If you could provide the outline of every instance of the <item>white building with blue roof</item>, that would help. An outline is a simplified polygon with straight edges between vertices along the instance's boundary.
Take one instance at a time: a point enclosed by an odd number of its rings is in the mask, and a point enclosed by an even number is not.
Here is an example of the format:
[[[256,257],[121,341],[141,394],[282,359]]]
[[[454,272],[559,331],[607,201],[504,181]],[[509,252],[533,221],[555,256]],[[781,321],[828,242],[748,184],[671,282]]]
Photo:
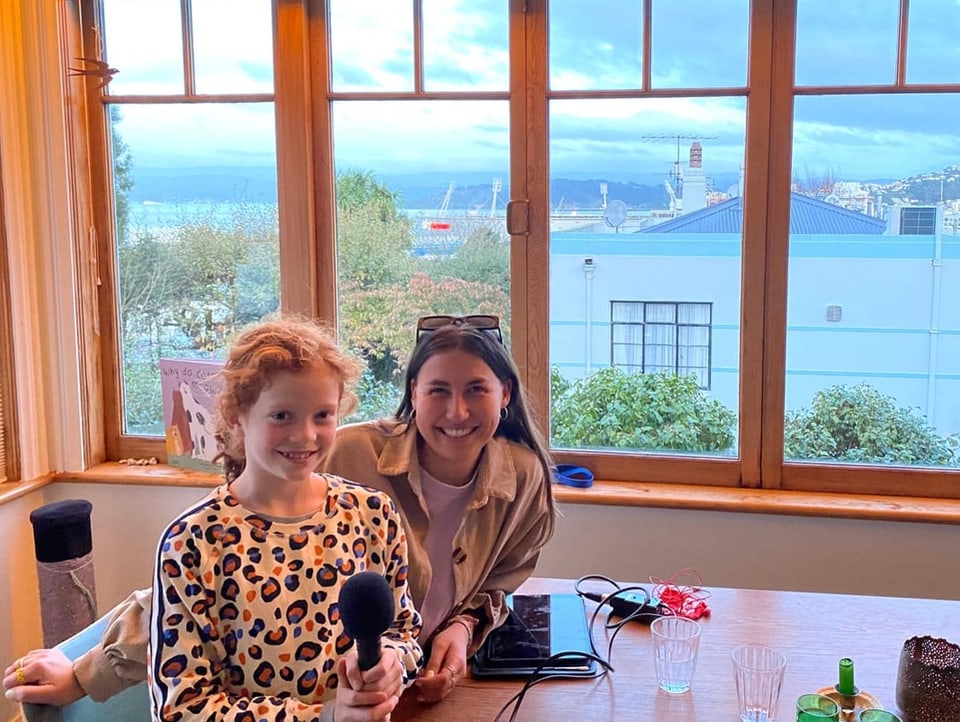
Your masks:
[[[868,383],[903,406],[918,409],[940,433],[960,433],[960,236],[945,232],[942,206],[889,208],[886,221],[795,193],[791,197],[787,346],[786,409],[809,406],[815,391],[834,385]],[[737,197],[634,232],[551,232],[550,359],[567,378],[577,378],[612,364],[630,371],[695,373],[708,394],[736,411],[738,405],[742,222],[742,199]]]

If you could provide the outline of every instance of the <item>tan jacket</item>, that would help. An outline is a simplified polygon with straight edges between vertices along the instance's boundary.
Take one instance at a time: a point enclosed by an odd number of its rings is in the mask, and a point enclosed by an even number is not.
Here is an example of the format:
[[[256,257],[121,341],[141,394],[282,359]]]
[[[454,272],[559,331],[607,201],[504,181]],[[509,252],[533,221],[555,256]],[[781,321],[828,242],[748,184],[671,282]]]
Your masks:
[[[480,619],[469,654],[473,653],[490,630],[502,623],[507,613],[505,598],[533,573],[541,550],[553,534],[555,517],[552,489],[538,458],[528,447],[496,437],[487,446],[480,461],[475,491],[452,547],[456,602],[448,617],[467,612],[479,613]],[[410,566],[408,584],[416,606],[421,606],[432,578],[432,569],[423,545],[430,523],[423,497],[417,448],[418,434],[414,423],[406,431],[401,424],[383,420],[345,426],[338,430],[335,442],[321,469],[384,491],[395,501],[407,531]]]

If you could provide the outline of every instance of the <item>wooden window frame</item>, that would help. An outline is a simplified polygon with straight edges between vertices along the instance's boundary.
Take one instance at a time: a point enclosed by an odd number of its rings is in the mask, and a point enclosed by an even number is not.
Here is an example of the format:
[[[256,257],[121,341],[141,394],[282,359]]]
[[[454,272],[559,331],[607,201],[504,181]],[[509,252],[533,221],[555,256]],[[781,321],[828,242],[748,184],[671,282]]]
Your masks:
[[[3,180],[0,174],[0,280],[0,357],[10,361],[0,365],[0,483],[20,479],[19,444],[17,405],[15,394],[15,377],[13,345],[13,332],[9,293],[10,285],[10,272],[6,231]]]
[[[750,0],[748,81],[744,87],[659,89],[650,86],[650,0],[640,0],[645,21],[642,80],[634,90],[585,92],[549,90],[547,0],[509,0],[511,82],[508,92],[428,92],[424,89],[422,53],[414,46],[414,89],[408,93],[333,93],[327,33],[329,22],[326,0],[274,0],[275,33],[285,41],[275,52],[275,101],[277,114],[282,307],[330,320],[337,317],[336,237],[331,105],[341,100],[507,99],[510,103],[510,190],[512,351],[534,405],[544,420],[549,406],[549,307],[544,301],[549,285],[549,101],[568,98],[746,97],[745,176],[741,276],[752,280],[741,289],[738,448],[737,458],[591,452],[557,452],[558,461],[589,466],[598,479],[757,489],[960,498],[960,471],[783,461],[785,398],[787,288],[794,98],[805,95],[885,93],[960,92],[960,86],[905,83],[907,0],[902,0],[897,76],[890,85],[794,87],[796,0]],[[162,455],[162,440],[120,435],[119,378],[113,270],[102,262],[99,292],[106,459]],[[98,94],[90,95],[89,153],[100,259],[112,257],[109,160],[106,153],[107,125]],[[422,0],[411,0],[416,44],[422,41]],[[96,41],[88,28],[84,43]],[[76,0],[91,8],[97,0]]]

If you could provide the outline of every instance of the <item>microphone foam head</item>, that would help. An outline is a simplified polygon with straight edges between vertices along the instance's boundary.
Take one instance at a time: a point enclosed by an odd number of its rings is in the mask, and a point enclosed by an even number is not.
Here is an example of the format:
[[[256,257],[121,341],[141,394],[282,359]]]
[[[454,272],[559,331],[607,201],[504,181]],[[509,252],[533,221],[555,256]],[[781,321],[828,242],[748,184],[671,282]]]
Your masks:
[[[377,638],[391,626],[395,618],[395,605],[392,590],[384,577],[376,572],[364,571],[356,574],[347,579],[340,590],[338,607],[345,631],[352,639],[368,639]]]

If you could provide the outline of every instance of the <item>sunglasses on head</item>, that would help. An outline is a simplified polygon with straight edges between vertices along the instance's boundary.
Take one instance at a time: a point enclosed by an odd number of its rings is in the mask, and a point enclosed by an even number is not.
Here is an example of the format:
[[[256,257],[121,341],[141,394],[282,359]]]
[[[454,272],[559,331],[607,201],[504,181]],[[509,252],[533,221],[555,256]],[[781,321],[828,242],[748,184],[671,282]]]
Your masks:
[[[495,315],[476,314],[463,316],[443,315],[433,315],[421,317],[417,323],[417,343],[424,336],[438,329],[450,326],[467,326],[493,334],[502,345],[503,341],[499,317]]]

